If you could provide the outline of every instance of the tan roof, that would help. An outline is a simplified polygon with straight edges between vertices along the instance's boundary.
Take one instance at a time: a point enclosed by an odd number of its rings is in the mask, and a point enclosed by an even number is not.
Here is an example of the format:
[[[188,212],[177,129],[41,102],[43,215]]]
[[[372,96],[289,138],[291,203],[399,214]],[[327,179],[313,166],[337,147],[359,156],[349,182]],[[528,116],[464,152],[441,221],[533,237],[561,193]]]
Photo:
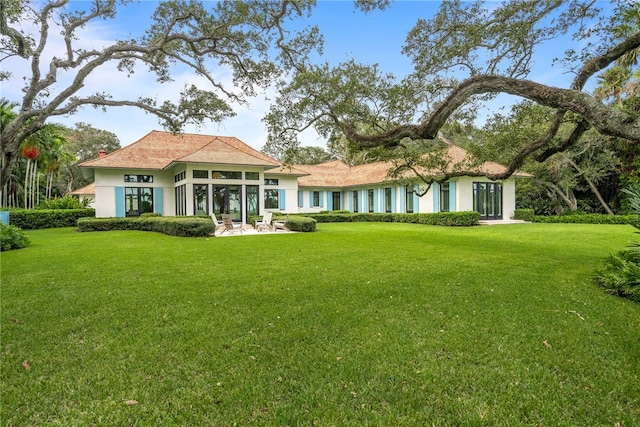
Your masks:
[[[350,167],[340,160],[327,163],[315,165],[296,165],[294,167],[310,174],[297,179],[300,187],[346,187],[382,183],[389,180],[387,173],[394,166],[392,162],[378,162]],[[485,162],[478,166],[473,166],[473,160],[467,151],[460,147],[450,144],[447,148],[446,158],[447,162],[442,168],[435,167],[421,172],[426,176],[437,176],[454,170],[458,170],[470,173],[478,173],[495,174],[504,172],[507,168],[495,162]],[[513,175],[519,177],[530,177],[530,174],[518,172]]]
[[[267,168],[273,168],[281,165],[276,160],[252,148],[235,137],[216,136],[193,134],[176,134],[160,131],[152,131],[141,139],[104,157],[84,162],[80,166],[95,168],[164,169],[177,162],[244,165],[261,166]]]
[[[75,195],[95,195],[95,183],[91,183],[84,187],[75,190],[70,193],[70,194]]]

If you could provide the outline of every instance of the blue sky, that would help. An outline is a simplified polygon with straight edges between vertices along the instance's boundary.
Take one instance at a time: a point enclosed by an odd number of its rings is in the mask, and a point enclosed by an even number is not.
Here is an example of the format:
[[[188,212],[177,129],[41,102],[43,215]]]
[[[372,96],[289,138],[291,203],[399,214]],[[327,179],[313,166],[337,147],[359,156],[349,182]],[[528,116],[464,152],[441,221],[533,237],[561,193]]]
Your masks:
[[[336,64],[355,58],[357,62],[369,64],[378,63],[382,72],[393,72],[398,78],[403,76],[411,70],[410,60],[400,53],[408,32],[419,18],[428,18],[438,9],[439,1],[403,1],[394,3],[386,10],[365,14],[354,10],[351,1],[319,1],[311,18],[304,22],[309,25],[318,25],[325,38],[324,56],[320,59]],[[72,126],[77,122],[84,122],[115,133],[123,146],[131,143],[153,130],[162,128],[155,117],[133,108],[111,108],[104,111],[86,107],[75,115],[56,118],[52,121]],[[118,98],[145,96],[171,97],[186,82],[197,84],[199,80],[189,73],[176,74],[176,84],[163,89],[155,84],[154,77],[147,74],[142,70],[129,79],[117,72],[112,67],[101,71],[87,80],[87,90],[108,92]],[[258,96],[249,107],[235,107],[237,116],[220,124],[211,124],[199,129],[189,125],[184,131],[189,132],[235,136],[257,149],[261,149],[266,141],[267,131],[261,119],[268,110],[269,102],[264,96]],[[137,33],[146,27],[150,15],[157,5],[156,1],[144,1],[139,4],[126,7],[116,20],[101,21],[98,26],[87,27],[81,40],[85,46],[98,47],[118,38]],[[572,41],[562,40],[549,45],[543,62],[530,78],[535,80],[560,86],[566,85],[572,76],[563,75],[561,69],[551,67],[551,57],[562,52]],[[16,101],[20,100],[22,77],[28,73],[24,66],[13,66],[9,63],[14,72],[14,80],[3,83],[1,96]],[[324,146],[324,142],[311,131],[307,131],[302,138],[304,145]],[[53,43],[50,56],[63,46]],[[502,99],[492,105],[496,106],[509,102]]]

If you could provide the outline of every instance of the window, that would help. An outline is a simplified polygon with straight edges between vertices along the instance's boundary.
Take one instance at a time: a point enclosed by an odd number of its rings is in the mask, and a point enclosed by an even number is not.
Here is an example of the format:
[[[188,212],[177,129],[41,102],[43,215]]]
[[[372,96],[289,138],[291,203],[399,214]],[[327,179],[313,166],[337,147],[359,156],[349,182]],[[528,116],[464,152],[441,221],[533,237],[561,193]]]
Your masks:
[[[357,212],[356,213],[359,211],[358,198],[358,191],[354,191],[352,192],[353,208],[353,212]]]
[[[153,175],[137,175],[125,174],[124,176],[124,180],[125,182],[138,183],[153,183]]]
[[[245,179],[248,180],[259,180],[259,172],[245,172]]]
[[[259,213],[259,207],[258,203],[259,199],[258,197],[259,191],[259,186],[255,185],[246,185],[246,194],[247,218],[251,216],[258,215]]]
[[[385,188],[384,191],[384,196],[385,212],[392,212],[392,193],[391,188]]]
[[[312,194],[312,207],[320,207],[320,191],[313,191]]]
[[[125,216],[140,216],[142,213],[153,212],[153,188],[145,187],[125,187]]]
[[[194,192],[194,214],[197,215],[208,214],[208,185],[204,184],[197,184],[193,186]]]
[[[186,197],[186,191],[187,185],[180,185],[175,188],[175,197],[176,215],[186,215],[186,208],[187,204]]]
[[[413,187],[409,186],[407,186],[405,195],[406,199],[406,204],[405,202],[406,209],[406,213],[413,213],[414,211],[414,195],[415,193]]]
[[[275,185],[275,186],[279,185],[279,180],[277,179],[269,178],[265,178],[264,183],[266,185]]]
[[[212,171],[212,178],[215,179],[234,179],[241,180],[242,178],[242,172],[234,171]]]
[[[341,193],[339,192],[332,192],[332,210],[341,210]]]
[[[439,201],[440,204],[439,209],[440,212],[450,212],[450,189],[449,182],[444,183],[440,184],[440,188]]]
[[[176,182],[176,183],[186,179],[186,171],[182,171],[174,176],[174,182]]]
[[[208,179],[209,175],[207,170],[193,170],[193,178],[200,179]]]
[[[374,207],[375,203],[374,196],[374,191],[373,189],[369,189],[368,192],[368,212],[374,212]]]
[[[265,189],[264,193],[265,203],[265,209],[279,209],[279,190],[275,189]]]

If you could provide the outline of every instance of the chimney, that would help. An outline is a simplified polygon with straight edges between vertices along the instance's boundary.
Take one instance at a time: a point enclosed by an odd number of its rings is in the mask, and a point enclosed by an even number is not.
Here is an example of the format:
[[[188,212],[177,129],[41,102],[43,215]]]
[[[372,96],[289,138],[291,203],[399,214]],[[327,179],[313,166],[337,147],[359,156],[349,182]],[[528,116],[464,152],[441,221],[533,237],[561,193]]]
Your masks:
[[[99,158],[102,158],[106,156],[106,152],[103,148],[102,150],[100,150],[99,154]]]

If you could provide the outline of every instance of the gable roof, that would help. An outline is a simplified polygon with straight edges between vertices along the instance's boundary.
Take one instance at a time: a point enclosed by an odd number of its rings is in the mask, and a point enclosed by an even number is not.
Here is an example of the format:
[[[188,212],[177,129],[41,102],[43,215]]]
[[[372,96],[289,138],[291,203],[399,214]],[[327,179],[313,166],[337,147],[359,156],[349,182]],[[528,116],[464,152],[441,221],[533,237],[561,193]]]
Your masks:
[[[346,187],[362,185],[383,183],[388,181],[387,172],[395,165],[391,162],[377,162],[353,166],[349,166],[343,162],[338,160],[332,162],[314,165],[294,165],[294,167],[309,174],[298,178],[299,187]],[[467,151],[460,147],[452,144],[448,144],[445,158],[448,162],[444,170],[435,168],[421,171],[426,176],[437,176],[458,169],[469,173],[496,174],[504,172],[507,168],[495,162],[485,162],[476,167],[472,164],[473,159]],[[516,171],[512,176],[519,177],[531,177],[532,175]]]
[[[163,170],[175,163],[201,163],[255,166],[260,166],[266,169],[279,167],[280,163],[274,159],[252,148],[235,137],[216,136],[193,134],[176,134],[160,131],[152,131],[139,140],[112,153],[100,158],[84,162],[79,166],[93,168],[107,168],[148,169]]]

